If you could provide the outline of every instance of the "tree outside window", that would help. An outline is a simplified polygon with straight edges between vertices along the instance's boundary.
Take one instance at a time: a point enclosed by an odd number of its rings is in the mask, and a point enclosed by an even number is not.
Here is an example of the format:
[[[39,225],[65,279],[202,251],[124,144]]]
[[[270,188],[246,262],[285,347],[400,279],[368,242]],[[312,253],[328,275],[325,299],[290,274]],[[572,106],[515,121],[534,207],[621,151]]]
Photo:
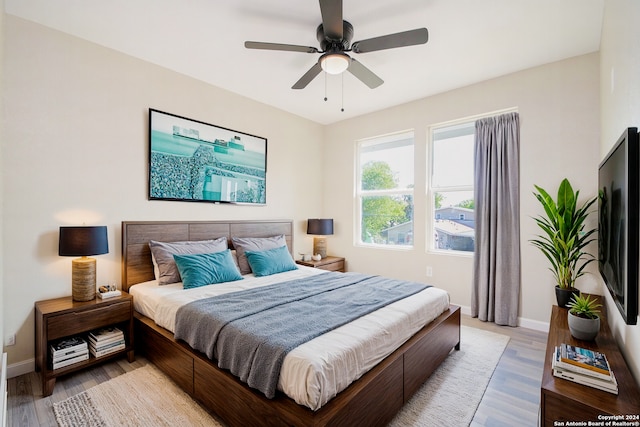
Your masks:
[[[410,248],[413,244],[413,132],[386,136],[358,142],[358,178],[359,182],[357,193],[360,217],[358,229],[360,243],[367,245],[400,245]]]

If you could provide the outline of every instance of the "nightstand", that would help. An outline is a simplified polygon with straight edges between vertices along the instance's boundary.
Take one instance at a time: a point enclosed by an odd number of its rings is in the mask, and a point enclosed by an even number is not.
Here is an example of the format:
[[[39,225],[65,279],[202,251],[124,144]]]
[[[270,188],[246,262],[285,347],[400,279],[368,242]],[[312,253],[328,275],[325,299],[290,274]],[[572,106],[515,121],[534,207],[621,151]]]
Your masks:
[[[56,379],[58,377],[126,354],[129,362],[134,362],[133,323],[133,298],[127,293],[123,291],[121,296],[104,299],[96,299],[84,302],[73,301],[71,296],[36,302],[35,307],[35,370],[41,372],[43,396],[48,396],[52,394]],[[60,339],[76,336],[81,336],[86,339],[86,334],[90,331],[109,326],[116,326],[123,331],[125,338],[125,348],[97,358],[90,355],[88,360],[78,362],[68,366],[53,370],[49,348],[51,343]]]
[[[309,261],[295,260],[297,264],[320,269],[331,271],[344,272],[346,271],[345,264],[345,258],[339,257],[328,256],[319,261],[315,261],[311,260]]]

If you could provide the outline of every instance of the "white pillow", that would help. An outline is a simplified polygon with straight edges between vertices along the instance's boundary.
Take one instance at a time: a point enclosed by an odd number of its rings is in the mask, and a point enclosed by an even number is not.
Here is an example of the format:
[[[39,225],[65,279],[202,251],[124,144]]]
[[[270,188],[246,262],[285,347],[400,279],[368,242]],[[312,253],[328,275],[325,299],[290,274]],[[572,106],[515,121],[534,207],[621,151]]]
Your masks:
[[[152,258],[152,262],[154,270],[154,278],[157,279],[159,278],[160,274],[159,268],[154,256],[153,251],[151,254]]]

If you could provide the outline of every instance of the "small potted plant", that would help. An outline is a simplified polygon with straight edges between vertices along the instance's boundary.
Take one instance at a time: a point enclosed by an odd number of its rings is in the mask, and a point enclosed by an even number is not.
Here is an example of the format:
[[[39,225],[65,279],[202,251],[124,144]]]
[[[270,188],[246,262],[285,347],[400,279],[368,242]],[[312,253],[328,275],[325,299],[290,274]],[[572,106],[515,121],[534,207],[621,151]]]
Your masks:
[[[534,219],[544,233],[529,241],[535,246],[539,248],[551,263],[550,269],[553,273],[556,280],[556,295],[558,306],[567,307],[572,294],[579,294],[579,290],[575,288],[576,279],[584,274],[586,266],[596,259],[585,250],[588,244],[593,241],[592,235],[596,232],[596,228],[585,230],[585,222],[589,214],[589,210],[597,200],[595,197],[586,201],[582,205],[578,206],[579,191],[574,191],[569,181],[565,177],[559,187],[556,202],[547,191],[536,185],[535,189],[539,192],[534,194],[544,209],[546,216],[540,215]]]
[[[574,295],[569,305],[568,320],[568,325],[572,336],[577,339],[590,341],[595,339],[600,329],[600,318],[599,316],[601,304],[598,304],[596,299],[591,299],[589,295]]]

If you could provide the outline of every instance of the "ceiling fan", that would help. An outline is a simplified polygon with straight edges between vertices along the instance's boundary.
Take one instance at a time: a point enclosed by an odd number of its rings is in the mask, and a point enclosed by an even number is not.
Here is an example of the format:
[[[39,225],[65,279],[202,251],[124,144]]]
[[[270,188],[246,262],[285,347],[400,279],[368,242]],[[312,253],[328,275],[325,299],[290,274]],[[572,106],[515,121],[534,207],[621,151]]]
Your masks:
[[[316,34],[322,50],[315,47],[286,44],[249,41],[245,41],[245,47],[251,49],[286,51],[322,54],[315,65],[308,70],[292,87],[292,89],[303,89],[323,70],[330,74],[338,74],[348,71],[372,89],[381,85],[383,80],[357,60],[349,56],[347,52],[358,54],[400,47],[423,44],[428,41],[428,32],[427,28],[421,28],[358,41],[351,43],[353,35],[353,25],[343,19],[343,13],[342,0],[319,0],[322,18],[322,23],[317,27]]]

